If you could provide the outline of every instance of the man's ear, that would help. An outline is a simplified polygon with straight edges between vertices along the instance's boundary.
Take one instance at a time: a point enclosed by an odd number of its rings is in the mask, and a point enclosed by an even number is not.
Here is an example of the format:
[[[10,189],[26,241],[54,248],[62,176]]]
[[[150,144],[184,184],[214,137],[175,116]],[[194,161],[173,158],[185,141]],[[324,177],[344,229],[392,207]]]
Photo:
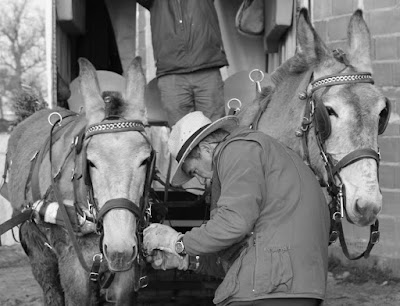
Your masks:
[[[200,142],[199,145],[200,150],[208,153],[212,153],[212,147],[210,143],[204,142]]]

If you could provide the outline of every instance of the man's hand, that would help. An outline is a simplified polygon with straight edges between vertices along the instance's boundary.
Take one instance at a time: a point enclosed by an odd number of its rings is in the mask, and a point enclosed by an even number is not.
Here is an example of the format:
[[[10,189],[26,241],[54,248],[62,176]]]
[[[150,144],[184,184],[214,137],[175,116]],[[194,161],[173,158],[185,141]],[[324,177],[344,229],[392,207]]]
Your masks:
[[[147,261],[151,263],[153,268],[156,269],[168,270],[169,269],[174,269],[176,268],[180,270],[187,270],[189,263],[189,257],[190,256],[186,255],[184,257],[170,253],[165,252],[160,250],[154,250],[152,255],[146,257]]]
[[[172,228],[166,225],[161,224],[157,223],[154,223],[149,226],[143,231],[143,247],[147,254],[151,255],[155,249],[159,250],[179,256],[175,250],[175,245],[179,238],[180,238],[184,235],[176,231]]]

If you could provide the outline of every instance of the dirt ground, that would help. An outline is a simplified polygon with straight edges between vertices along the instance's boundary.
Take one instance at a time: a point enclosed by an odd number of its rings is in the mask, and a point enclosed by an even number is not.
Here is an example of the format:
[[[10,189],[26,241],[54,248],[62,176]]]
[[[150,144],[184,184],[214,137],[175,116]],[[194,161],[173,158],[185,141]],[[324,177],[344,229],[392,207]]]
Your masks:
[[[371,270],[362,270],[355,268],[341,266],[337,263],[331,261],[328,279],[327,299],[323,306],[353,306],[357,305],[372,306],[400,306],[400,280],[390,277],[389,274],[382,271]],[[41,290],[32,275],[30,267],[26,257],[20,245],[12,246],[0,246],[0,306],[37,306],[42,305]]]

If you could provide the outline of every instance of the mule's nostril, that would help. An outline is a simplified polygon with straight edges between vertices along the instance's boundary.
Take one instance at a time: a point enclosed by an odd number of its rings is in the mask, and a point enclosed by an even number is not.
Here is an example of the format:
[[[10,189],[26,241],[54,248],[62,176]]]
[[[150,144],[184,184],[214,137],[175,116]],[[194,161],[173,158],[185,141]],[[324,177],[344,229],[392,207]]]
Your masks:
[[[376,215],[378,215],[380,212],[382,208],[383,207],[377,207],[373,208],[373,213]]]
[[[364,215],[365,208],[362,208],[360,205],[358,199],[355,204],[355,211],[360,215]]]

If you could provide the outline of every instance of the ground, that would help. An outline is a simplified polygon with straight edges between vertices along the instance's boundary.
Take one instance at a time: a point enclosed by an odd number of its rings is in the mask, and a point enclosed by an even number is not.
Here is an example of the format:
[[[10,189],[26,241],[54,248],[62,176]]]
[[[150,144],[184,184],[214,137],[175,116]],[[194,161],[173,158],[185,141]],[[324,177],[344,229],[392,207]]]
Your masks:
[[[331,260],[329,269],[327,299],[323,306],[353,306],[357,305],[370,306],[400,306],[400,280],[390,276],[390,272],[371,269],[363,269],[352,267],[344,267],[335,261]],[[26,257],[20,245],[12,246],[0,246],[0,306],[37,306],[42,305],[41,290],[32,275],[30,267]]]

